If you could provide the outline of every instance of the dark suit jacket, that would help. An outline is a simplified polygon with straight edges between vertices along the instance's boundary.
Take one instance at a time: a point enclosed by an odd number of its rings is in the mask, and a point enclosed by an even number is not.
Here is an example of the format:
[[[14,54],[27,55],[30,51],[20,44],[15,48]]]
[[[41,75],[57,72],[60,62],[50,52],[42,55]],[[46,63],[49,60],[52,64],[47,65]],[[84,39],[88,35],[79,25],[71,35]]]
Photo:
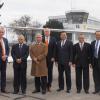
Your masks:
[[[9,49],[8,40],[5,38],[3,38],[3,40],[5,45],[6,55],[9,56]],[[0,46],[0,62],[1,60],[2,54],[2,50]]]
[[[20,59],[21,57],[22,62],[27,62],[27,58],[29,54],[29,47],[25,44],[23,44],[22,49],[22,54],[20,56],[19,45],[20,44],[16,44],[12,46],[11,54],[14,61],[14,63],[16,63],[16,59]]]
[[[61,45],[61,41],[60,40],[57,44],[57,51],[56,49],[57,53],[56,59],[58,63],[66,65],[67,64],[70,62],[72,62],[73,56],[73,43],[71,41],[67,40],[66,40],[65,44],[62,49]]]
[[[92,64],[94,68],[94,60],[95,56],[94,58],[95,46],[96,40],[92,42],[91,45],[91,49],[92,53],[91,51],[92,59]],[[98,57],[97,61],[98,59],[98,63],[99,65],[97,66],[100,66],[100,46],[99,48]]]
[[[76,43],[73,48],[73,63],[77,65],[78,66],[87,67],[91,62],[91,48],[90,44],[85,42],[82,50],[81,49],[79,43]]]
[[[50,62],[51,58],[55,58],[56,56],[56,39],[55,38],[50,36],[50,38],[48,48],[47,60],[49,60]],[[45,43],[45,37],[43,37],[43,43]]]

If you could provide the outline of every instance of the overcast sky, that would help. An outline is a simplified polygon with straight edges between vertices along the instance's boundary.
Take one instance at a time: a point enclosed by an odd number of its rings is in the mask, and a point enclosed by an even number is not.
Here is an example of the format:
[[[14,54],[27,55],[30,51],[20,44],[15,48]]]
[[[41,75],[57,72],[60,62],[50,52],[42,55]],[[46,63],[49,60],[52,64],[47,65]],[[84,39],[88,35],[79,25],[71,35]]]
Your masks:
[[[0,0],[0,3],[4,2],[4,6],[0,10],[0,14],[2,14],[1,18],[0,16],[0,20],[4,26],[5,25],[6,25],[11,22],[15,19],[17,19],[21,16],[24,15],[28,15],[32,17],[34,21],[38,21],[42,23],[45,23],[47,19],[48,21],[48,16],[64,15],[66,11],[71,10],[71,8],[74,9],[79,9],[88,11],[91,15],[95,17],[100,19],[100,0]]]

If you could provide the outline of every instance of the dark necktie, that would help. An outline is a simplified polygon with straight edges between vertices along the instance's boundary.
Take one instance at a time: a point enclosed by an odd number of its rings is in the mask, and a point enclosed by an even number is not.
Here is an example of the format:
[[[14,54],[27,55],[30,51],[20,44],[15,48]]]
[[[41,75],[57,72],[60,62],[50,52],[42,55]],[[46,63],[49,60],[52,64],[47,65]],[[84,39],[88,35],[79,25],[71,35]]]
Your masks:
[[[20,55],[22,55],[22,45],[20,43],[19,47]]]
[[[81,50],[83,50],[83,43],[81,43],[80,46]]]

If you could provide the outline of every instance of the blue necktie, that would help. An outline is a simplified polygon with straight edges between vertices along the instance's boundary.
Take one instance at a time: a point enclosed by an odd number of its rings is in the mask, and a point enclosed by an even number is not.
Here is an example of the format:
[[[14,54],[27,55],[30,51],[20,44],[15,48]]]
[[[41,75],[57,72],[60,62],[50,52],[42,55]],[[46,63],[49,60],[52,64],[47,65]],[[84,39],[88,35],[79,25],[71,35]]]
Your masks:
[[[95,47],[95,53],[94,55],[97,59],[98,57],[98,49],[99,41],[97,40]]]

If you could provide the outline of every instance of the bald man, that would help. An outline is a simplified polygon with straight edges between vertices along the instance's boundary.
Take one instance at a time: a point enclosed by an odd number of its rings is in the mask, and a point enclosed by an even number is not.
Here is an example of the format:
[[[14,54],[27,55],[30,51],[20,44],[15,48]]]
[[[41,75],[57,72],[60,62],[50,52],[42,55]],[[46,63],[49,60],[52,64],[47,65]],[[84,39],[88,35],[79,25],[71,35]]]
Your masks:
[[[80,93],[82,89],[82,78],[83,80],[83,87],[86,94],[90,93],[89,92],[89,67],[91,64],[91,53],[90,44],[86,42],[85,41],[85,37],[83,33],[80,33],[79,37],[78,38],[79,42],[74,45],[74,49],[73,52],[74,50],[73,56],[74,54],[73,58],[74,56],[74,63],[73,61],[76,73],[76,83],[77,93]]]
[[[6,71],[7,59],[9,54],[9,50],[8,41],[7,39],[3,37],[5,32],[4,27],[0,26],[0,70],[1,74],[0,72],[1,76],[1,81],[0,79],[1,83],[1,92],[5,93],[6,91],[5,92],[6,84]]]
[[[13,63],[14,73],[14,80],[13,84],[14,88],[14,94],[18,94],[18,93],[20,89],[20,85],[21,87],[22,94],[25,94],[26,92],[27,82],[26,77],[27,63],[27,58],[29,54],[29,48],[25,43],[25,39],[23,35],[20,35],[18,38],[18,42],[20,42],[12,46],[11,54],[13,59]]]

